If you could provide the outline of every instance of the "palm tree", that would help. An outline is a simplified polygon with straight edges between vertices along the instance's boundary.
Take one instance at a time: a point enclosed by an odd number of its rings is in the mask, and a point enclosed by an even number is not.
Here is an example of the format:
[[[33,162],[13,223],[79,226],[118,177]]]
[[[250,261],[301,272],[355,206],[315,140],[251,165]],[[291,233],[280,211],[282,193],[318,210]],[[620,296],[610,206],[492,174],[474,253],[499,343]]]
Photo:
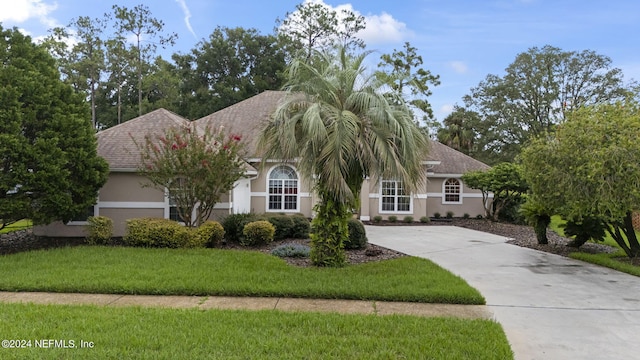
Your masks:
[[[446,117],[443,122],[443,127],[438,131],[437,135],[438,141],[444,144],[468,155],[471,155],[475,142],[476,135],[473,129],[473,124],[480,122],[479,116],[476,112],[465,109],[456,105],[453,112]]]
[[[281,159],[296,160],[302,176],[312,182],[319,197],[313,222],[311,260],[317,266],[342,266],[346,260],[342,245],[348,234],[347,220],[352,216],[352,209],[359,209],[360,191],[365,177],[376,179],[380,177],[402,181],[409,191],[425,180],[425,173],[421,167],[421,161],[425,159],[428,141],[412,121],[412,115],[405,104],[393,105],[384,94],[380,93],[381,88],[375,77],[365,75],[365,70],[362,64],[369,51],[357,56],[350,56],[342,47],[335,52],[319,54],[308,62],[304,59],[294,60],[287,71],[288,79],[285,88],[289,93],[266,127],[260,140],[265,159]]]

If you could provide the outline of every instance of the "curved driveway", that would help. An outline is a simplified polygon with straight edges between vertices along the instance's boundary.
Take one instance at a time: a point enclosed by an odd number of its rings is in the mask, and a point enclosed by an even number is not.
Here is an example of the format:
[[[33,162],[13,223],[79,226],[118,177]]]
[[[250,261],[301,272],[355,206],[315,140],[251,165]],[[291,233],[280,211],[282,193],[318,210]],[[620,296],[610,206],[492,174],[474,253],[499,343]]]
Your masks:
[[[505,243],[508,238],[473,230],[450,226],[366,226],[367,234],[370,243],[396,250],[411,255],[428,259],[460,276],[483,294],[494,317],[503,327],[517,359],[563,359],[640,359],[640,278],[578,261]]]

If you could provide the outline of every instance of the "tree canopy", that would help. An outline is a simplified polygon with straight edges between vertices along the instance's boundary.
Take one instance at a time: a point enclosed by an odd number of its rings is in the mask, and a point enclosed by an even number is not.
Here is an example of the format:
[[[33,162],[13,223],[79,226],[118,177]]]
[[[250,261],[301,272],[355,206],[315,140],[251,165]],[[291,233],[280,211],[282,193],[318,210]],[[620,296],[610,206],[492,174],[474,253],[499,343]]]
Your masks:
[[[28,36],[23,35],[16,29],[4,29],[0,27],[0,124],[0,226],[25,218],[31,218],[35,224],[45,224],[56,220],[69,221],[80,215],[96,202],[98,189],[105,183],[109,165],[96,154],[96,142],[88,106],[82,96],[74,92],[70,86],[62,82],[55,61],[43,46],[35,45]]]
[[[489,75],[464,98],[467,107],[479,113],[482,121],[476,123],[474,127],[477,134],[478,158],[490,164],[514,160],[521,148],[531,138],[553,130],[556,125],[565,119],[567,113],[584,106],[613,102],[624,99],[627,94],[620,69],[611,67],[611,59],[589,50],[579,51],[565,51],[548,45],[541,48],[534,47],[517,55],[515,60],[507,67],[505,76]]]
[[[637,209],[640,202],[640,150],[640,108],[636,102],[627,101],[614,104],[602,104],[587,106],[567,113],[567,120],[558,126],[555,133],[543,136],[534,141],[522,151],[524,175],[536,197],[557,213],[569,220],[580,222],[586,219],[597,218],[606,224],[609,232],[630,257],[640,255],[640,248],[631,223],[631,212]]]

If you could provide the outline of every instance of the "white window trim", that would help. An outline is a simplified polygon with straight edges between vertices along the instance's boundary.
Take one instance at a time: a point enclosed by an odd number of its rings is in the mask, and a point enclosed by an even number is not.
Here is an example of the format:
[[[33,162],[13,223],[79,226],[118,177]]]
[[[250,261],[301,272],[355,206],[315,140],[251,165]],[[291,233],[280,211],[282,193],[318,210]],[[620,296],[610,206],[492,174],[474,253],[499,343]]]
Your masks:
[[[413,201],[414,197],[412,193],[407,195],[410,199],[409,206],[409,211],[398,211],[396,210],[392,211],[386,210],[382,210],[383,197],[382,192],[382,183],[386,181],[393,181],[397,183],[397,180],[390,180],[386,179],[384,180],[380,180],[378,188],[378,214],[393,214],[408,215],[412,215],[414,207],[413,206]],[[394,195],[395,199],[399,195]],[[397,202],[396,205],[397,208]]]
[[[463,191],[464,185],[461,179],[453,177],[449,177],[444,179],[442,183],[442,204],[463,204],[464,193]],[[445,190],[446,182],[451,179],[453,179],[458,181],[460,188],[459,196],[459,200],[457,201],[446,201],[446,194]]]
[[[279,163],[275,165],[270,168],[267,174],[265,188],[266,189],[265,196],[265,212],[272,213],[300,213],[300,200],[302,196],[301,189],[301,177],[299,173],[295,167],[290,164]],[[269,209],[269,195],[270,197],[269,188],[269,183],[271,174],[274,170],[281,166],[288,167],[292,169],[296,175],[297,180],[296,209]],[[284,204],[284,198],[283,200],[283,206]]]

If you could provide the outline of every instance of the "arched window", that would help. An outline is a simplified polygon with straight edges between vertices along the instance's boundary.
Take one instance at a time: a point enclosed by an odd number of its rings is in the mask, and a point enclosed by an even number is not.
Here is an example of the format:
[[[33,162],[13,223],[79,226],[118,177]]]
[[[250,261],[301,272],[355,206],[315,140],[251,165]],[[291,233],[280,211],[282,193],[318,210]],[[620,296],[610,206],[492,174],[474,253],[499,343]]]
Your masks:
[[[271,171],[269,175],[268,186],[268,210],[297,211],[298,207],[298,178],[296,173],[291,167],[285,166],[278,166]]]
[[[459,180],[454,178],[450,178],[445,181],[444,186],[444,203],[461,203],[461,184]]]

